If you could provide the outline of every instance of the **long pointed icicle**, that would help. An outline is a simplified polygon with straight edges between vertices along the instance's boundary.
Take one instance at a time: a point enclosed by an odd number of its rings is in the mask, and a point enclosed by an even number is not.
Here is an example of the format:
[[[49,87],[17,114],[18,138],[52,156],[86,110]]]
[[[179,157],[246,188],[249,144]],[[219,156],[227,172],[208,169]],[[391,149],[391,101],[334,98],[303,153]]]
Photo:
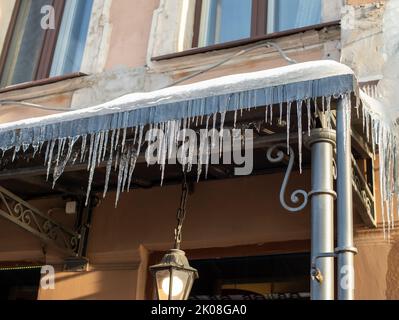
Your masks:
[[[50,170],[51,168],[52,160],[54,149],[56,142],[56,140],[52,140],[51,143],[49,152],[47,168],[47,175],[46,179],[48,182]]]
[[[89,177],[87,190],[86,199],[86,206],[88,205],[88,201],[90,196],[92,185],[94,174],[94,173],[96,166],[97,158],[97,154],[99,146],[100,134],[98,133],[94,135],[95,137],[93,140],[93,146],[92,153],[90,156],[91,162],[89,165],[90,170],[89,173]]]
[[[82,136],[81,153],[81,155],[80,162],[83,163],[85,158],[86,149],[87,139],[87,135],[83,135],[85,136]]]
[[[291,107],[292,103],[290,102],[288,102],[287,105],[287,113],[286,117],[287,121],[286,125],[287,131],[287,153],[289,156],[290,150],[290,125]]]
[[[307,120],[308,128],[308,136],[312,135],[311,134],[311,100],[309,99],[308,98],[306,102],[307,108],[307,118],[308,122]]]
[[[301,175],[302,173],[302,100],[298,101],[297,102],[297,112],[298,130],[298,145],[299,163],[299,168]]]

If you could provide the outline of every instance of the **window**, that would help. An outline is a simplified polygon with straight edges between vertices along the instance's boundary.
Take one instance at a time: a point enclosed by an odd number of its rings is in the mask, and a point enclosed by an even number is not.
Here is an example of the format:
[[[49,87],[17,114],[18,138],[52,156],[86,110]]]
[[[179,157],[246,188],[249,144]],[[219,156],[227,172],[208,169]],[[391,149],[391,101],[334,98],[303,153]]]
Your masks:
[[[306,300],[310,298],[310,291],[309,261],[310,257],[308,253],[298,253],[294,254],[258,256],[200,260],[196,260],[190,259],[190,265],[198,270],[200,278],[195,281],[191,292],[190,299],[197,300]]]
[[[193,47],[202,47],[266,34],[318,24],[321,22],[321,0],[197,0],[196,19],[195,25]]]
[[[81,64],[88,28],[93,0],[17,0],[0,60],[0,87],[56,76],[79,71]],[[46,21],[46,14],[50,23],[53,18],[54,25],[46,24],[51,28],[43,28],[43,21]],[[45,10],[50,7],[54,8],[53,12]]]

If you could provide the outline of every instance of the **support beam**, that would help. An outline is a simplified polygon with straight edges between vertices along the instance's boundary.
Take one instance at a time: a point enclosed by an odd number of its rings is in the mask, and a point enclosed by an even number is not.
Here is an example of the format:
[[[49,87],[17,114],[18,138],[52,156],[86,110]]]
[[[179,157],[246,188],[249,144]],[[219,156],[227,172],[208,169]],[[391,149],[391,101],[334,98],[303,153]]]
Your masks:
[[[335,131],[327,129],[314,129],[311,133],[310,137],[306,137],[305,142],[308,148],[311,148],[312,160],[311,179],[312,191],[308,194],[311,199],[311,248],[312,272],[317,270],[317,274],[313,274],[311,281],[311,300],[334,300],[334,200],[336,196],[333,187],[333,150],[335,146]]]
[[[353,241],[353,214],[352,191],[352,170],[351,147],[351,114],[349,98],[345,97],[338,100],[337,109],[337,131],[336,135],[337,143],[337,192],[338,196],[337,203],[337,246],[336,251],[338,259],[338,300],[354,300],[354,255],[356,252]]]

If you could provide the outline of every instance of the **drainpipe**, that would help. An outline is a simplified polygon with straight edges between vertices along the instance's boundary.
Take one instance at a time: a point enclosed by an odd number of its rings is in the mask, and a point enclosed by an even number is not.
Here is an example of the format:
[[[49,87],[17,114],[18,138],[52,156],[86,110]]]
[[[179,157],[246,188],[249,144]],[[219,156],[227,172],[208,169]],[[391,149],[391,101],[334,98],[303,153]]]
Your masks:
[[[351,150],[351,110],[349,101],[349,97],[339,98],[337,105],[337,116],[336,125],[337,131],[336,135],[337,141],[337,192],[338,196],[337,201],[337,247],[335,251],[338,259],[338,286],[338,300],[354,300],[354,256],[357,252],[353,242],[353,215],[352,192],[352,173]]]
[[[334,300],[334,201],[336,197],[333,187],[333,152],[335,145],[335,131],[327,129],[313,129],[309,137],[305,137],[305,145],[311,149],[312,160],[311,182],[312,190],[309,194],[311,201],[311,252],[312,266],[311,289],[311,300]]]

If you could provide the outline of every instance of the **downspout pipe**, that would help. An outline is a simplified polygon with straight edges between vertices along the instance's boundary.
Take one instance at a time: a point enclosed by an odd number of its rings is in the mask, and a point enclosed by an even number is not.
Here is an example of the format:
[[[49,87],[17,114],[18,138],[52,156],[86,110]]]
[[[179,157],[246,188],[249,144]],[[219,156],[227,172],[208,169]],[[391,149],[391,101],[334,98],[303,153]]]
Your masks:
[[[346,96],[338,99],[337,104],[336,129],[337,151],[337,247],[335,251],[337,258],[337,265],[338,281],[337,285],[338,295],[338,300],[353,300],[355,291],[354,256],[358,250],[354,247],[353,236],[353,213],[352,190],[352,173],[351,150],[351,116],[350,97]]]
[[[309,137],[305,136],[305,146],[310,149],[312,158],[311,181],[312,190],[309,194],[311,201],[311,258],[312,262],[311,273],[311,300],[334,300],[334,201],[337,197],[333,187],[333,153],[335,146],[335,131],[328,129],[313,129]]]

